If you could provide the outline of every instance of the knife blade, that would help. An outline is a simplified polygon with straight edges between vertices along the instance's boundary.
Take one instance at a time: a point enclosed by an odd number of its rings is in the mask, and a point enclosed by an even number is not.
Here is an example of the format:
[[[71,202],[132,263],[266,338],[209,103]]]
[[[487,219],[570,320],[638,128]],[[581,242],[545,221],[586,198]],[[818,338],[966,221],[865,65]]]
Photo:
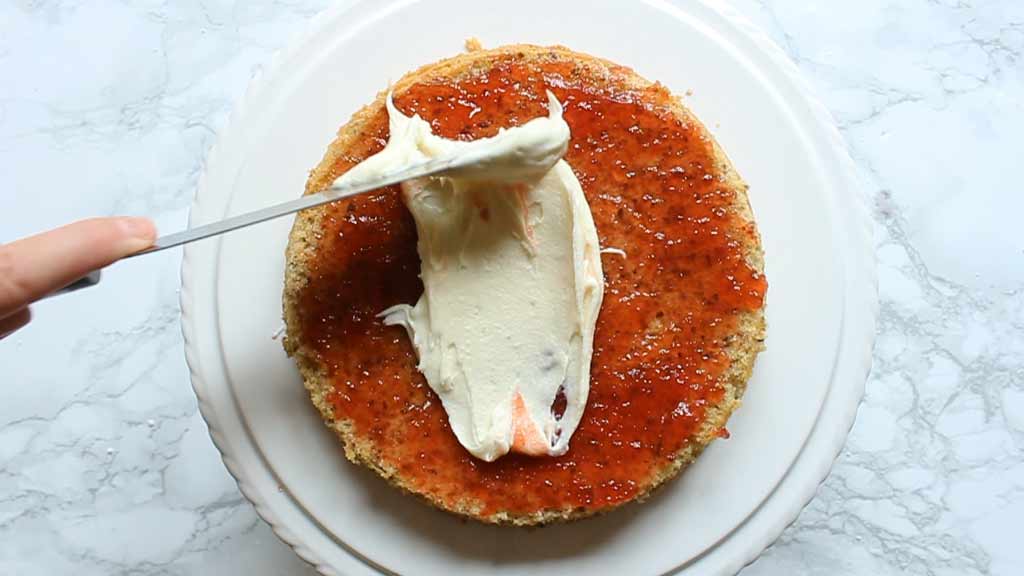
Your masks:
[[[478,160],[472,155],[455,155],[425,161],[376,178],[329,187],[323,191],[285,202],[174,233],[159,237],[151,247],[133,254],[129,257],[152,253],[224,233],[339,200],[375,190],[408,180],[430,176],[464,167]]]
[[[125,257],[130,258],[159,251],[222,234],[307,209],[372,191],[409,180],[436,175],[470,166],[480,159],[474,154],[460,154],[428,160],[376,178],[331,186],[323,191],[268,207],[245,213],[159,237],[150,247]],[[63,294],[96,285],[101,279],[100,271],[95,271],[48,295]]]

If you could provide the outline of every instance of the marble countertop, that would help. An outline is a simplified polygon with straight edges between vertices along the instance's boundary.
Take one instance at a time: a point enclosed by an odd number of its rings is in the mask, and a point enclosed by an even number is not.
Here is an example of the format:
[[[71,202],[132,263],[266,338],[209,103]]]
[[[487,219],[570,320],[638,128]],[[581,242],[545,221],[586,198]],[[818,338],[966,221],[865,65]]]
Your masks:
[[[874,210],[882,311],[872,373],[855,427],[827,482],[799,518],[744,575],[797,574],[1020,574],[1024,569],[1021,523],[1024,511],[1024,234],[1018,221],[1024,207],[1024,190],[1012,184],[1024,149],[1024,6],[1019,0],[797,1],[735,0],[734,5],[762,27],[790,54],[833,112],[851,148]],[[0,574],[312,574],[255,514],[227,473],[198,414],[183,357],[177,293],[180,252],[170,251],[110,268],[101,288],[39,303],[32,325],[0,344]],[[81,217],[110,214],[150,214],[166,231],[183,227],[204,156],[251,76],[322,8],[327,0],[263,0],[243,3],[140,0],[97,3],[21,0],[0,5],[0,173],[5,176],[0,207],[0,242]]]

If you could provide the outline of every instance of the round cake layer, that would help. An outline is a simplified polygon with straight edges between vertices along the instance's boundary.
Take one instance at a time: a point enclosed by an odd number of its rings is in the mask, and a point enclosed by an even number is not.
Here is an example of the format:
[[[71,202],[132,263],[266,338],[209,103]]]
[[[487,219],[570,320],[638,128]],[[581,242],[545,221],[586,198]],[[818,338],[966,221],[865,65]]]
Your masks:
[[[627,68],[561,48],[518,46],[472,52],[416,70],[393,87],[396,106],[406,114],[419,114],[442,137],[473,140],[546,114],[545,90],[551,90],[563,104],[572,135],[566,158],[580,181],[589,202],[603,248],[619,249],[604,253],[605,295],[595,336],[589,401],[566,455],[554,459],[509,455],[491,463],[476,460],[458,444],[442,407],[418,370],[412,347],[401,328],[384,326],[375,315],[396,303],[415,303],[421,292],[415,226],[395,187],[305,212],[296,219],[289,245],[285,292],[286,348],[296,359],[315,404],[343,442],[347,457],[370,467],[397,486],[447,510],[490,522],[535,524],[593,514],[645,496],[695,458],[716,437],[727,435],[724,425],[738,403],[763,340],[765,283],[759,239],[746,198],[746,187],[710,134],[664,87],[646,81]],[[349,168],[382,148],[389,137],[382,94],[344,126],[308,182],[307,193],[320,191]]]

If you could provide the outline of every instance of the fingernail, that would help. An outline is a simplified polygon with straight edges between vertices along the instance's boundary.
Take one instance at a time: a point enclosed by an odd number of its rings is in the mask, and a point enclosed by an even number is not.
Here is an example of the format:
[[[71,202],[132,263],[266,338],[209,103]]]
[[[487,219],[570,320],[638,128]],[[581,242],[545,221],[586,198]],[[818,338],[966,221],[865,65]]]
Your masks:
[[[155,226],[152,221],[147,218],[131,217],[125,217],[120,219],[120,225],[122,229],[130,238],[133,246],[137,246],[135,249],[141,250],[152,245],[156,238],[156,231]]]
[[[127,252],[137,252],[152,246],[157,239],[157,229],[150,218],[124,217],[120,219],[119,225],[127,237],[123,249]]]
[[[120,220],[124,229],[130,236],[151,242],[156,239],[156,231],[153,222],[147,218],[133,217],[125,217]]]

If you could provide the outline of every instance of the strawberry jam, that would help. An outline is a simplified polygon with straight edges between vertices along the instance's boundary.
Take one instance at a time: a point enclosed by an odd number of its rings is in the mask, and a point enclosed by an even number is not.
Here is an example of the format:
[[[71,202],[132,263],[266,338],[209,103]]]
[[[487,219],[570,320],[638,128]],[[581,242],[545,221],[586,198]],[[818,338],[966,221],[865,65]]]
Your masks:
[[[603,246],[623,249],[627,255],[604,254],[605,295],[595,335],[589,401],[566,455],[557,458],[508,455],[490,464],[476,459],[463,449],[449,428],[445,411],[417,369],[414,351],[402,328],[385,326],[374,316],[395,303],[415,303],[421,293],[415,226],[395,187],[329,206],[322,221],[322,234],[300,302],[301,334],[331,378],[334,389],[328,398],[337,418],[349,420],[382,468],[399,476],[406,487],[447,508],[467,505],[485,516],[501,511],[522,514],[545,510],[599,511],[623,503],[650,489],[678,453],[696,439],[708,408],[723,399],[722,376],[730,361],[723,348],[738,332],[737,317],[763,306],[766,280],[746,263],[743,248],[757,241],[754,225],[738,212],[735,191],[725,184],[723,167],[714,160],[713,144],[702,128],[664,110],[669,94],[658,85],[638,90],[623,88],[616,79],[599,88],[580,80],[571,65],[557,61],[528,65],[508,55],[486,70],[458,81],[425,81],[395,96],[396,106],[406,114],[419,114],[442,137],[467,140],[494,135],[500,127],[513,126],[546,114],[545,90],[551,90],[563,104],[572,136],[566,158],[583,186]],[[386,112],[381,107],[363,131],[363,137],[330,168],[333,178],[383,147],[388,136]]]

